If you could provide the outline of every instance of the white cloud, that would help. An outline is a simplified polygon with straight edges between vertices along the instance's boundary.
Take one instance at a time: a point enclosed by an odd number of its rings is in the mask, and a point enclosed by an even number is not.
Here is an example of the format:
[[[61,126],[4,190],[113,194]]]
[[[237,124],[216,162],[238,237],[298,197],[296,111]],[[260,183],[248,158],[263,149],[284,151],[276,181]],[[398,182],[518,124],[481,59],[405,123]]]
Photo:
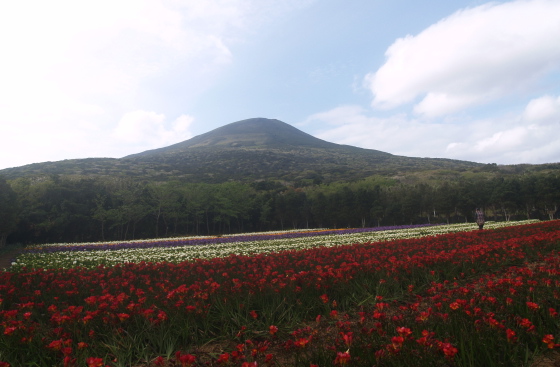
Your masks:
[[[560,97],[555,97],[548,95],[535,99],[529,102],[525,109],[523,116],[524,120],[529,121],[535,121],[541,123],[552,123],[552,124],[560,122]]]
[[[106,156],[117,157],[183,140],[191,136],[189,128],[194,118],[184,115],[169,123],[164,116],[181,114],[180,107],[161,107],[168,91],[173,90],[173,99],[183,101],[209,88],[222,70],[234,61],[233,48],[261,25],[263,20],[279,17],[311,2],[291,0],[280,3],[273,0],[101,0],[90,2],[67,0],[0,1],[0,43],[2,50],[0,61],[0,135],[5,143],[0,148],[0,168],[50,160]]]
[[[316,136],[327,141],[378,150],[404,156],[430,156],[434,157],[447,142],[461,130],[458,126],[450,126],[442,130],[442,124],[430,123],[423,122],[416,119],[411,119],[405,114],[396,114],[386,118],[372,117],[368,116],[366,110],[358,106],[343,106],[324,112],[312,115],[304,123],[308,125],[317,126],[316,131],[321,131]]]
[[[466,120],[456,124],[428,121],[410,117],[402,113],[382,118],[369,116],[366,110],[358,106],[343,106],[310,116],[304,123],[308,126],[315,126],[316,131],[321,132],[314,135],[328,141],[384,151],[393,154],[414,157],[448,158],[486,163],[514,164],[527,163],[543,163],[560,162],[560,97],[548,95],[531,100],[523,111],[516,115],[509,114],[495,118],[471,121]]]
[[[180,142],[191,138],[192,136],[189,130],[194,118],[190,116],[182,115],[170,124],[166,124],[165,114],[158,114],[152,111],[147,111],[139,110],[131,112],[125,114],[120,120],[112,135],[115,138],[130,145],[134,148],[141,147],[148,149],[161,147]],[[133,151],[130,153],[135,153],[138,151]]]
[[[415,36],[409,35],[394,42],[386,51],[386,61],[377,71],[366,76],[365,83],[374,95],[373,107],[390,109],[404,104],[415,103],[414,112],[424,117],[434,117],[452,113],[471,106],[482,104],[535,84],[541,77],[554,70],[559,70],[560,64],[560,2],[553,0],[520,0],[504,3],[492,3],[459,11],[431,26]]]

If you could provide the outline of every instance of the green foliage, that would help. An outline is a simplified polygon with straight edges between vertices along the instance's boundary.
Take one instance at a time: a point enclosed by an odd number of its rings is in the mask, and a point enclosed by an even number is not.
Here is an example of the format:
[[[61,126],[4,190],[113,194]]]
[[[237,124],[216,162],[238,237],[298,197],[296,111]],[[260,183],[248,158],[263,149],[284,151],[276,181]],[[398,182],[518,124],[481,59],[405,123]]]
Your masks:
[[[11,181],[10,189],[18,199],[11,212],[12,224],[8,241],[14,243],[38,243],[124,240],[190,235],[206,235],[284,229],[313,228],[370,227],[388,225],[473,221],[474,207],[483,207],[489,220],[549,219],[557,217],[556,210],[560,202],[560,177],[554,174],[530,174],[532,175],[498,177],[488,179],[477,176],[440,182],[436,185],[426,183],[404,184],[392,179],[374,177],[354,182],[325,184],[297,188],[274,181],[262,181],[251,184],[232,181],[218,184],[188,183],[177,181],[141,183],[130,178],[76,178],[53,176],[37,180],[22,178]],[[11,207],[7,204],[1,208]]]
[[[18,199],[16,194],[9,184],[5,180],[4,178],[0,176],[0,248],[5,247],[7,237],[16,227],[19,217],[19,211],[20,209]]]

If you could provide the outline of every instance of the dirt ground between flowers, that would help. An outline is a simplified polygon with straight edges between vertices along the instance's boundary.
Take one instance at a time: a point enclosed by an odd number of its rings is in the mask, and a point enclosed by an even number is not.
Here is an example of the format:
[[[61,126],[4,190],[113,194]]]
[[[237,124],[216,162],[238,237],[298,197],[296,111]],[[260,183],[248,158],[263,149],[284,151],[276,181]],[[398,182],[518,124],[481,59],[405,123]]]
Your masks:
[[[535,362],[530,366],[532,367],[560,367],[560,353],[558,352],[550,352],[552,353],[537,358]]]
[[[7,246],[7,247],[0,249],[0,271],[1,271],[10,267],[11,265],[12,260],[17,256],[21,249],[19,247]]]
[[[560,352],[552,351],[550,352],[538,357],[529,367],[560,367]],[[9,246],[5,248],[0,250],[0,271],[3,271],[9,268],[11,265],[12,260],[16,257],[21,250],[19,247],[11,247]],[[210,346],[205,346],[207,347],[202,349],[206,349]],[[281,353],[278,353],[278,356],[281,356]],[[216,346],[214,348],[210,347],[210,349],[214,349]],[[279,349],[278,352],[282,352]]]

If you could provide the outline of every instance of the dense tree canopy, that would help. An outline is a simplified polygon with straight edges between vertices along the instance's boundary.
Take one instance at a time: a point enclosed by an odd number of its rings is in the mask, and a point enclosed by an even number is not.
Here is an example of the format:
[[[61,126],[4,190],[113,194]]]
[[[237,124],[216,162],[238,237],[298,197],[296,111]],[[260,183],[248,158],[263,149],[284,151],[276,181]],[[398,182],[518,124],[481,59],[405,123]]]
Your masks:
[[[211,184],[170,181],[161,183],[140,182],[125,178],[60,177],[56,175],[34,179],[20,178],[7,182],[0,179],[0,234],[11,243],[35,243],[125,240],[186,235],[218,235],[228,233],[303,228],[371,227],[384,225],[473,221],[474,208],[483,207],[489,220],[507,220],[533,218],[548,219],[556,218],[560,199],[560,176],[555,173],[536,173],[528,175],[492,175],[466,176],[446,174],[445,179],[416,182],[378,177],[347,183],[318,184],[309,182],[298,187],[283,184],[279,181],[261,181],[251,184],[235,182]]]
[[[19,218],[19,205],[16,193],[13,190],[9,184],[0,176],[0,248],[5,246],[8,235],[15,229]]]

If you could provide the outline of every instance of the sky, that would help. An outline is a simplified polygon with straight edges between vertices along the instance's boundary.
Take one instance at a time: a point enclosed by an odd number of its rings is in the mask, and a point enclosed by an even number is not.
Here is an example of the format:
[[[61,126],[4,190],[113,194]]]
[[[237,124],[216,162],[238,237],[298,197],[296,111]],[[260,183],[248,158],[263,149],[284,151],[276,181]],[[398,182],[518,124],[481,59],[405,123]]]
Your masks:
[[[89,1],[63,0],[22,0],[0,2],[0,169],[41,162],[94,157],[120,157],[177,143],[233,122],[256,117],[278,119],[323,140],[412,157],[450,158],[485,163],[510,164],[560,163],[560,0],[472,1],[450,0],[351,0],[103,0]]]

